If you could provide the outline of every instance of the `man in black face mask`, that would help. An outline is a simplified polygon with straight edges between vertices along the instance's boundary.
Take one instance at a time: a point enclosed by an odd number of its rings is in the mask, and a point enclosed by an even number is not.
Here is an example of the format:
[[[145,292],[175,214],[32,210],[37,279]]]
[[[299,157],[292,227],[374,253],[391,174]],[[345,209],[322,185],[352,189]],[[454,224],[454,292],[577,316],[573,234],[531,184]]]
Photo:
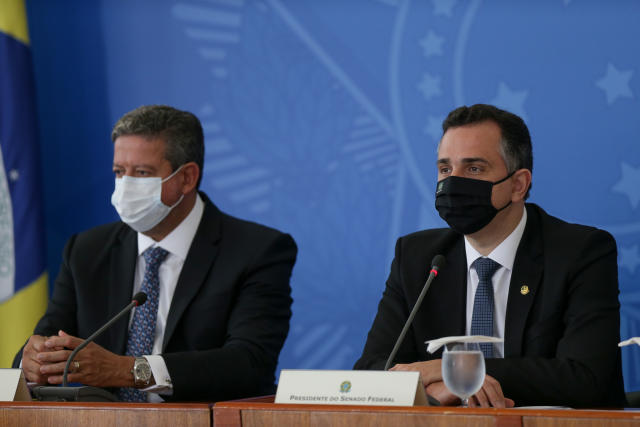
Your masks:
[[[611,235],[595,228],[566,223],[549,215],[535,204],[525,204],[531,185],[532,161],[531,139],[525,123],[518,116],[491,106],[480,104],[453,110],[443,123],[443,135],[438,150],[438,183],[436,189],[436,209],[451,228],[421,231],[399,238],[385,291],[361,358],[355,365],[355,369],[382,369],[429,273],[430,262],[437,253],[444,255],[448,263],[431,286],[395,358],[394,370],[420,371],[425,390],[446,405],[456,404],[456,399],[442,383],[440,352],[428,355],[424,342],[435,338],[464,335],[489,335],[504,338],[504,345],[482,345],[487,375],[482,388],[470,401],[471,405],[506,407],[517,405],[556,405],[578,407],[624,406],[625,402],[619,348],[619,314],[616,245]]]

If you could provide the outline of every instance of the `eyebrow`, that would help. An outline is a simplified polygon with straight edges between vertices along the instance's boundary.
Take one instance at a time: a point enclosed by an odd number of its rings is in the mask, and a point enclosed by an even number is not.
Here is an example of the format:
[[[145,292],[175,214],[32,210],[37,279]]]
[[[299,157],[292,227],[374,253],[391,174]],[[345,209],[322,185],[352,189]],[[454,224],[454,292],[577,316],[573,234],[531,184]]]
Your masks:
[[[479,157],[472,157],[470,158],[464,158],[460,161],[464,164],[477,163],[489,164],[489,163],[486,159]],[[450,164],[451,162],[449,158],[443,158],[437,160],[437,165],[446,164]]]
[[[155,166],[147,164],[135,164],[137,165],[132,165],[133,168],[144,168],[152,170],[155,170],[156,168]],[[113,163],[112,167],[114,168],[116,167],[125,168],[125,166],[118,163]]]

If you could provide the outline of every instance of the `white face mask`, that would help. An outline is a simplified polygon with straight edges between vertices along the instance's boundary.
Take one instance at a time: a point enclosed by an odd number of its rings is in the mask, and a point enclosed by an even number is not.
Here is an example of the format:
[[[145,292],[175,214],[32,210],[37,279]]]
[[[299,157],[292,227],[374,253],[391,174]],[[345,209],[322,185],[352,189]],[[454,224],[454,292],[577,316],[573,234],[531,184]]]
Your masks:
[[[181,166],[164,180],[159,177],[135,177],[125,176],[115,179],[115,189],[110,200],[118,213],[122,221],[138,232],[144,232],[150,230],[162,221],[169,213],[169,212],[183,200],[184,193],[180,198],[173,206],[168,206],[163,203],[161,199],[162,189],[162,183],[172,178],[182,167]]]

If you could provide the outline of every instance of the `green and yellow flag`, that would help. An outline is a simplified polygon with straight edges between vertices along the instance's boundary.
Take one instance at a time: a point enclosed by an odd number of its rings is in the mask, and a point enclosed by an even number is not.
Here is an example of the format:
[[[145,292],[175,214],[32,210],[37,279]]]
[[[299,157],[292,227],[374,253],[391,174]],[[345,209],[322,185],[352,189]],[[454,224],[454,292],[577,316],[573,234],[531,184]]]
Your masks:
[[[10,367],[14,356],[32,332],[36,322],[43,315],[47,301],[47,276],[45,268],[43,215],[40,162],[37,141],[36,113],[33,72],[24,0],[0,0],[0,367]]]

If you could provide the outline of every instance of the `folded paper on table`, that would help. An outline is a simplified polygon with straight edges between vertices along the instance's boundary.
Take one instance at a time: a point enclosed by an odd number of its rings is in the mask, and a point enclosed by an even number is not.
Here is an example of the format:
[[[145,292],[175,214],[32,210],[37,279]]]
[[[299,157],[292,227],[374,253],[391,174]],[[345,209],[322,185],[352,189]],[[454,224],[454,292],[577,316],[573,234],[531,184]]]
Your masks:
[[[635,344],[640,345],[640,337],[635,337],[628,339],[619,343],[618,346],[620,347],[627,346],[633,344]]]
[[[0,369],[0,401],[30,401],[32,400],[28,389],[22,369],[4,369]]]
[[[473,336],[456,336],[444,337],[427,341],[424,344],[428,344],[427,351],[432,354],[444,345],[452,342],[477,343],[494,343],[503,342],[503,338],[485,336],[475,335]]]

